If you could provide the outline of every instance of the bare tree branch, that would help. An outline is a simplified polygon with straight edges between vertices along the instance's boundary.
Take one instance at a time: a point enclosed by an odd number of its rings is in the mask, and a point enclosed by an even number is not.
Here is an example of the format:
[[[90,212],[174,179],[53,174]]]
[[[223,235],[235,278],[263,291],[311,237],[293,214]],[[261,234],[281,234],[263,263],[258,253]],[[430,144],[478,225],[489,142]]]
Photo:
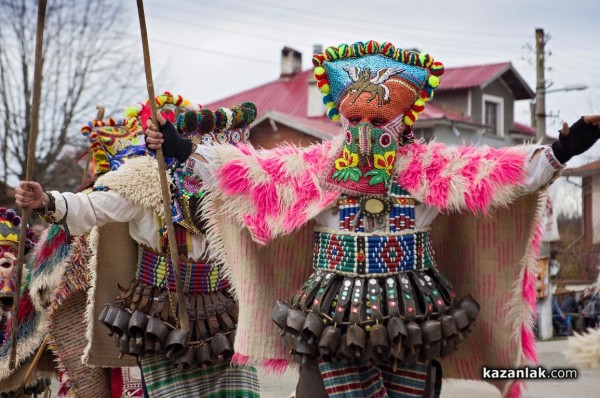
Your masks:
[[[95,114],[95,105],[100,101],[110,106],[109,102],[114,100],[113,108],[121,109],[139,99],[139,93],[144,93],[143,67],[140,58],[129,56],[131,47],[136,44],[135,37],[126,33],[135,26],[128,21],[121,1],[101,0],[54,0],[48,4],[44,49],[42,97],[35,170],[35,178],[48,189],[75,189],[80,179],[80,171],[68,166],[74,157],[82,152],[79,148],[86,145],[79,132],[81,126]],[[0,83],[4,91],[0,104],[0,151],[2,158],[0,165],[0,183],[14,183],[23,176],[26,162],[26,154],[31,108],[32,72],[35,31],[37,0],[0,0]],[[77,178],[70,178],[69,173],[75,174]]]

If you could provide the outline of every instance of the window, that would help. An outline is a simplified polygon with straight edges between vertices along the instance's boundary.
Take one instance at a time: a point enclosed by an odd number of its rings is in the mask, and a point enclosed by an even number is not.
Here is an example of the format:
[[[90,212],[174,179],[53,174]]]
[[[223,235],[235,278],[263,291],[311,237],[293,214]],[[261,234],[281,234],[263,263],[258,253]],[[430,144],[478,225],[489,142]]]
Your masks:
[[[502,97],[484,94],[482,100],[483,122],[488,128],[488,133],[497,137],[504,137],[504,120],[503,109],[504,101]]]
[[[499,135],[498,132],[498,104],[493,102],[485,101],[485,125],[490,127],[490,133],[495,135]]]

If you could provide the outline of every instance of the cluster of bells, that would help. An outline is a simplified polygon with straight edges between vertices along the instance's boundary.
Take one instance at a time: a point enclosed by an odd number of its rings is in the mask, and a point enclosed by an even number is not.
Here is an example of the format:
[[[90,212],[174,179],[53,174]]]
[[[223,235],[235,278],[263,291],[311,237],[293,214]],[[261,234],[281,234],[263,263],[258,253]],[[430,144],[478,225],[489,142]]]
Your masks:
[[[120,356],[129,355],[140,357],[147,355],[155,355],[164,353],[166,357],[172,360],[176,369],[185,370],[194,365],[204,368],[221,361],[229,359],[233,356],[233,347],[235,336],[235,330],[217,333],[210,338],[196,344],[190,344],[190,334],[180,329],[174,328],[159,318],[150,316],[139,310],[135,310],[133,313],[117,305],[107,304],[99,317],[99,321],[109,329],[109,335],[115,337],[115,342],[120,351]]]
[[[331,325],[328,320],[313,312],[307,313],[298,308],[294,308],[285,302],[278,301],[273,311],[273,319],[278,327],[286,345],[291,348],[292,354],[313,357],[320,357],[329,362],[344,361],[390,365],[395,365],[399,362],[405,365],[411,365],[418,361],[422,362],[446,356],[456,351],[458,344],[465,339],[480,310],[480,305],[469,295],[460,299],[449,313],[430,318],[413,321],[406,321],[401,317],[390,317],[382,323],[363,325],[354,324],[348,325]]]

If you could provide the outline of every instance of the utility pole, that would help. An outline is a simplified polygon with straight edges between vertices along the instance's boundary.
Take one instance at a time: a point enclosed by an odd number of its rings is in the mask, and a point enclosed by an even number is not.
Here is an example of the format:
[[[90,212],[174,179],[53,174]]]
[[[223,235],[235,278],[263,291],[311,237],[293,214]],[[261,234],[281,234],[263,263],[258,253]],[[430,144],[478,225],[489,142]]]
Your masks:
[[[536,49],[536,92],[535,115],[536,121],[535,125],[536,129],[536,141],[539,142],[544,143],[546,135],[546,121],[545,92],[545,51],[546,37],[543,29],[538,28],[535,33]]]

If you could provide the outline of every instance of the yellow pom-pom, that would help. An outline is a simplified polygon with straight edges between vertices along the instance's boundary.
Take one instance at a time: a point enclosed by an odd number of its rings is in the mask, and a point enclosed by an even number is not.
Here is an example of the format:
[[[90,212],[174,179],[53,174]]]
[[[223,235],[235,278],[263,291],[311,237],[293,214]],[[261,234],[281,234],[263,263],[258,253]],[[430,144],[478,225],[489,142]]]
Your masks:
[[[340,115],[338,114],[334,115],[333,115],[331,119],[333,121],[339,121],[340,117]]]
[[[330,102],[325,103],[325,106],[329,109],[334,107],[335,105],[336,104],[332,101]]]
[[[425,101],[423,99],[419,98],[420,99],[417,99],[414,103],[415,106],[419,107],[421,106],[425,106]]]
[[[329,84],[323,84],[320,88],[321,93],[325,94],[329,94],[330,92],[330,88]]]
[[[136,107],[134,106],[129,106],[131,107],[127,107],[125,111],[125,115],[128,117],[135,117],[138,115],[138,111]]]
[[[326,73],[325,68],[321,66],[318,66],[314,68],[314,74],[315,78],[319,80],[324,78]]]
[[[435,88],[439,86],[440,82],[440,80],[438,76],[430,75],[428,79],[428,82],[431,87]]]
[[[405,116],[404,119],[404,124],[407,126],[411,126],[415,123],[414,122],[413,118],[417,119],[416,118],[412,113],[411,111],[408,111]]]

